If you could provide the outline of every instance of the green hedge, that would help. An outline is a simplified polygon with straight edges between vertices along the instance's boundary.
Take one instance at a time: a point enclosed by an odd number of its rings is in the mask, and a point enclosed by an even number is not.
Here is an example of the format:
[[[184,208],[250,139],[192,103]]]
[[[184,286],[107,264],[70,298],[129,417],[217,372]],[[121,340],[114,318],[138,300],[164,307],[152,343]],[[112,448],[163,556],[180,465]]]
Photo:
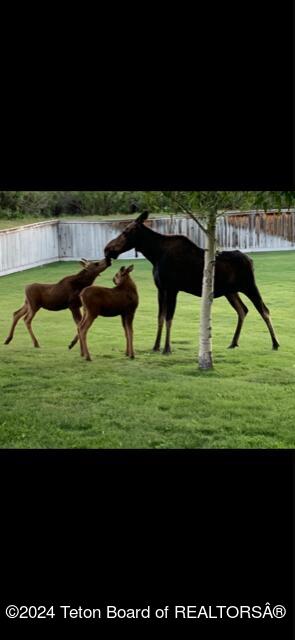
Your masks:
[[[0,191],[0,219],[12,219],[30,217],[36,218],[45,217],[57,217],[65,215],[77,216],[92,215],[107,216],[117,214],[126,214],[144,210],[146,208],[152,213],[164,212],[175,213],[179,208],[173,204],[173,200],[166,197],[163,192],[140,191],[25,191]],[[295,192],[268,192],[240,192],[243,196],[243,208],[252,207],[256,197],[258,208],[275,208],[279,205],[283,207],[294,206],[295,198]],[[182,197],[185,199],[185,192]]]
[[[84,215],[101,215],[106,216],[120,213],[125,214],[130,213],[147,208],[152,212],[164,211],[168,208],[164,196],[159,192],[121,192],[101,191],[97,192],[77,191],[45,191],[41,192],[33,191],[29,192],[15,191],[0,191],[0,217],[8,219],[13,218],[20,218],[30,216],[58,217],[64,215],[76,215],[80,217]]]

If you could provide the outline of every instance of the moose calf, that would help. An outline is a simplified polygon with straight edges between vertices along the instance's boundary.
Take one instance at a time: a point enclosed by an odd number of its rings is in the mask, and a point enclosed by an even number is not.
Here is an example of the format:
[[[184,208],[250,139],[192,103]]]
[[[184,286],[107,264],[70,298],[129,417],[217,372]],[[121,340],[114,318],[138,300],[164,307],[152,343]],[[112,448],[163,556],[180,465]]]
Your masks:
[[[81,321],[82,317],[80,310],[81,304],[79,293],[86,287],[94,282],[95,278],[111,264],[111,260],[107,258],[99,261],[90,261],[83,259],[79,263],[84,267],[79,273],[65,277],[56,284],[44,284],[36,283],[28,285],[25,289],[25,300],[24,305],[13,314],[13,320],[10,332],[4,344],[9,344],[13,338],[15,327],[19,320],[23,317],[27,328],[31,336],[34,347],[38,348],[40,346],[32,330],[31,324],[33,318],[40,308],[55,311],[63,310],[69,308],[77,327]]]
[[[138,303],[138,295],[135,283],[129,275],[134,268],[132,264],[129,268],[122,267],[112,280],[116,286],[113,289],[95,286],[86,287],[80,294],[84,310],[84,315],[78,329],[81,347],[81,353],[87,360],[91,360],[87,345],[86,339],[87,333],[95,318],[99,316],[110,317],[121,315],[122,324],[125,332],[126,340],[126,355],[134,359],[133,340],[133,320]]]

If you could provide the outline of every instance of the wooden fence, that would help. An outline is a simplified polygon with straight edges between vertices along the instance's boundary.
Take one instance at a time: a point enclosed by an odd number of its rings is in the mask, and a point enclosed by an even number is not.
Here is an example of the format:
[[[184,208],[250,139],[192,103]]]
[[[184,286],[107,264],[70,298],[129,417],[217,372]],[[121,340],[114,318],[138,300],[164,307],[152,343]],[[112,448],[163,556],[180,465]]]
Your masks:
[[[49,221],[0,231],[0,275],[4,275],[49,263],[59,260],[58,221]]]
[[[97,259],[103,256],[105,245],[119,234],[130,221],[120,220],[94,222],[53,220],[0,231],[0,276],[52,262],[63,260],[78,260],[82,257],[92,259]],[[217,224],[218,249],[239,249],[243,251],[261,251],[295,249],[295,211],[284,211],[279,214],[275,211],[267,212],[257,211],[242,213],[233,211],[219,218]],[[199,246],[204,247],[205,239],[202,230],[189,218],[178,216],[148,219],[146,224],[159,233],[168,234],[179,234],[187,236]],[[131,250],[121,257],[135,260],[135,251]]]

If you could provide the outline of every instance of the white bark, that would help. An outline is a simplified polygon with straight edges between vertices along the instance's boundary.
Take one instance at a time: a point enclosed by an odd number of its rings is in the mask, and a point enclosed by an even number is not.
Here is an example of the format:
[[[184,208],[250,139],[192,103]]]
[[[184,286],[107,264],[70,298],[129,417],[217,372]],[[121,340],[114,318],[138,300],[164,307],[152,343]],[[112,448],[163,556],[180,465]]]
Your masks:
[[[213,369],[212,348],[212,306],[214,295],[215,254],[216,252],[216,212],[213,210],[208,213],[208,219],[206,239],[206,246],[204,260],[204,267],[202,288],[201,309],[200,326],[199,349],[199,356],[198,360],[200,369]]]

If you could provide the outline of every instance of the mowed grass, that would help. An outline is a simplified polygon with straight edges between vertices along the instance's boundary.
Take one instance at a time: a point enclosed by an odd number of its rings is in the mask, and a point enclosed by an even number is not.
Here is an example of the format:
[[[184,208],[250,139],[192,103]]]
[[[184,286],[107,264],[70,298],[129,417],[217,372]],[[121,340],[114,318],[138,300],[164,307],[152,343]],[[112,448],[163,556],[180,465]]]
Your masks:
[[[281,344],[278,352],[272,351],[270,338],[266,326],[250,302],[242,296],[249,309],[240,340],[240,348],[233,350],[227,349],[236,325],[236,314],[225,299],[215,300],[213,307],[213,322],[214,370],[206,373],[198,371],[197,363],[200,299],[184,293],[179,294],[172,334],[173,355],[167,356],[151,352],[156,333],[157,298],[150,262],[136,261],[133,275],[138,287],[140,302],[134,322],[135,361],[125,358],[125,341],[120,318],[98,318],[89,332],[89,346],[93,361],[88,363],[80,357],[78,345],[70,352],[67,347],[76,330],[69,311],[55,313],[41,310],[34,320],[33,327],[42,347],[35,350],[22,320],[18,325],[11,345],[2,345],[10,327],[12,312],[23,304],[25,285],[32,282],[54,282],[79,269],[78,263],[59,263],[0,278],[1,305],[0,324],[0,448],[294,448],[295,439],[295,251],[254,254],[256,279],[264,300],[271,311],[274,326]],[[121,265],[130,262],[117,261],[97,280],[97,284],[112,286],[112,277]]]

